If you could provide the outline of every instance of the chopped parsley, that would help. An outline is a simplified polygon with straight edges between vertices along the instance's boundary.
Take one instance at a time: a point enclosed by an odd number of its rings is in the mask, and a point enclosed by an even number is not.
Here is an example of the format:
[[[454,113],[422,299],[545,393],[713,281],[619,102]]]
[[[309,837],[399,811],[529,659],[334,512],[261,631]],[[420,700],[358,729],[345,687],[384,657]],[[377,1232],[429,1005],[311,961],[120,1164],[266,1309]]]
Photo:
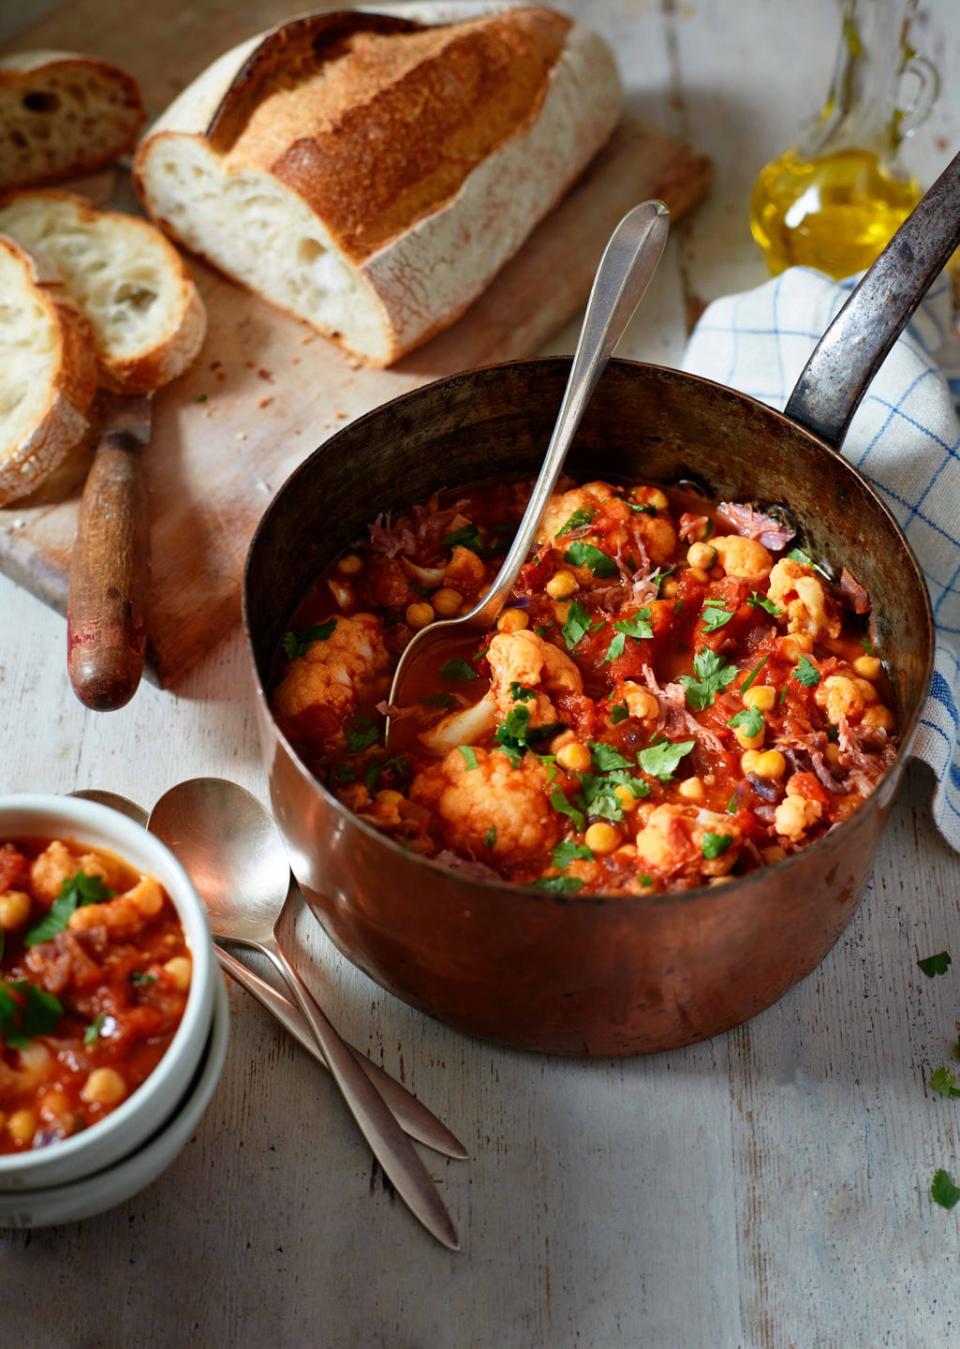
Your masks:
[[[329,639],[336,628],[337,620],[333,618],[325,622],[297,631],[290,630],[284,634],[281,640],[282,649],[289,660],[304,656],[309,648],[314,642]]]
[[[617,565],[609,555],[593,545],[580,541],[571,544],[564,553],[564,560],[574,566],[581,567],[587,567],[596,578],[610,578],[617,575]]]
[[[448,682],[468,682],[477,678],[476,672],[464,659],[454,658],[445,662],[441,667],[439,672],[440,678]]]
[[[563,840],[554,847],[551,857],[552,865],[558,869],[565,869],[573,860],[594,860],[594,853],[587,845],[578,843],[572,840]]]
[[[764,656],[763,658],[746,679],[739,687],[741,694],[751,687],[769,659],[769,656]]]
[[[703,648],[695,654],[693,663],[694,675],[680,675],[679,682],[685,687],[688,706],[696,710],[702,710],[713,705],[717,693],[723,690],[735,678],[737,671],[735,666],[726,664],[718,653],[708,648]]]
[[[960,1087],[957,1083],[956,1075],[945,1067],[941,1066],[933,1071],[928,1085],[931,1089],[945,1097],[956,1099],[960,1097]]]
[[[725,808],[725,812],[732,815],[738,814],[738,795],[737,791],[734,791],[729,800]]]
[[[639,751],[637,758],[640,768],[645,772],[663,782],[671,780],[682,758],[694,748],[695,740],[672,742],[666,739],[662,739]]]
[[[333,766],[332,775],[334,782],[338,785],[346,785],[355,782],[357,778],[356,768],[348,763],[344,762]]]
[[[702,839],[702,854],[707,859],[715,859],[726,851],[733,841],[733,836],[706,831]]]
[[[573,650],[591,629],[591,622],[589,612],[577,601],[573,601],[570,605],[565,622],[561,630],[563,638],[568,650]]]
[[[678,569],[678,564],[662,569],[658,567],[651,573],[648,579],[651,584],[655,585],[655,591],[656,597],[660,597],[664,581],[674,574]]]
[[[135,971],[130,974],[129,978],[131,983],[136,986],[144,986],[156,983],[159,977],[156,974],[143,971]]]
[[[476,523],[468,523],[468,524],[442,537],[442,546],[446,549],[452,549],[457,546],[462,546],[476,552],[482,551],[483,546]]]
[[[643,874],[639,876],[639,881],[642,886],[646,888],[651,888],[654,884],[653,878],[647,874]]]
[[[472,771],[478,768],[478,763],[473,746],[462,745],[457,747],[465,762],[467,771]]]
[[[755,707],[748,707],[739,711],[727,721],[727,726],[734,728],[740,728],[746,737],[751,738],[758,736],[763,732],[765,725],[765,720],[761,711]]]
[[[421,700],[423,705],[443,709],[449,709],[456,706],[456,700],[454,696],[448,692],[439,692]]]
[[[630,501],[625,502],[632,511],[649,515],[656,515],[657,511],[653,505],[646,503],[637,503]]]
[[[872,656],[876,656],[876,650],[869,634],[865,634],[861,639],[861,645],[866,653]]]
[[[553,624],[552,620],[545,624],[539,625],[534,628],[535,635],[542,638],[546,636]]]
[[[594,764],[600,772],[605,772],[621,768],[628,768],[632,767],[631,761],[625,757],[613,747],[602,742],[596,742],[590,741],[589,745],[593,755]]]
[[[575,893],[583,888],[584,881],[578,878],[566,875],[551,877],[542,877],[534,883],[534,888],[561,893]]]
[[[595,517],[595,511],[588,508],[577,508],[566,523],[557,533],[555,537],[559,538],[591,523]]]
[[[788,551],[787,558],[798,563],[812,567],[814,565],[809,555],[797,547]]]
[[[486,848],[490,849],[495,845],[497,837],[497,832],[495,826],[490,826],[486,833],[484,840],[484,844]]]
[[[623,806],[617,794],[617,787],[626,787],[634,797],[639,799],[650,795],[649,784],[633,777],[625,769],[615,769],[603,774],[585,773],[581,775],[581,790],[576,799],[588,815],[618,823],[623,817]]]
[[[610,643],[604,658],[604,663],[611,663],[622,655],[624,651],[626,643],[626,636],[621,632],[615,634]]]
[[[113,891],[106,887],[101,877],[79,871],[74,875],[63,880],[59,895],[44,918],[25,935],[24,946],[32,947],[52,939],[67,928],[72,915],[79,907],[104,902],[113,896]]]
[[[360,753],[377,743],[380,737],[380,730],[370,716],[362,715],[355,718],[350,726],[346,727],[346,738],[348,747],[351,752]]]
[[[768,598],[754,591],[750,596],[747,601],[750,606],[762,609],[772,616],[779,616],[783,612],[780,606]]]
[[[84,1046],[89,1047],[96,1043],[100,1037],[104,1023],[106,1019],[106,1014],[101,1012],[94,1019],[87,1027],[84,1033],[83,1040]]]
[[[718,599],[709,599],[704,602],[701,617],[705,632],[714,632],[729,623],[734,616],[735,611],[726,609],[722,600]]]
[[[800,660],[792,673],[792,677],[807,687],[815,686],[820,682],[821,674],[805,654]]]
[[[365,784],[371,795],[377,788],[382,774],[387,773],[399,784],[405,784],[411,776],[411,765],[406,755],[398,755],[370,765],[365,776]]]
[[[546,726],[530,727],[530,710],[523,706],[514,706],[497,729],[494,736],[494,743],[505,752],[513,765],[517,766],[520,758],[534,743],[551,737],[563,729],[562,723],[552,723]]]
[[[945,974],[951,963],[951,956],[946,950],[929,957],[918,960],[917,965],[926,976],[931,978],[937,975]]]
[[[23,1048],[37,1035],[52,1033],[56,1028],[63,1013],[63,1006],[56,997],[26,980],[16,980],[8,982],[0,980],[0,1040],[10,1048]]]
[[[653,630],[650,620],[651,616],[649,607],[645,607],[634,614],[632,619],[622,620],[615,623],[614,628],[616,632],[638,640],[649,639],[653,638]]]
[[[584,813],[573,804],[559,787],[553,791],[549,799],[552,808],[558,813],[568,816],[574,824],[575,829],[579,832],[583,830],[585,822]]]
[[[536,697],[536,690],[525,687],[517,681],[510,682],[510,694],[512,699],[516,702],[525,702]]]
[[[629,712],[626,703],[611,704],[610,710],[610,718],[611,724],[616,725],[629,717]]]
[[[960,1189],[954,1183],[948,1172],[942,1168],[937,1170],[932,1180],[930,1190],[931,1197],[938,1205],[949,1210],[953,1208],[960,1199]]]

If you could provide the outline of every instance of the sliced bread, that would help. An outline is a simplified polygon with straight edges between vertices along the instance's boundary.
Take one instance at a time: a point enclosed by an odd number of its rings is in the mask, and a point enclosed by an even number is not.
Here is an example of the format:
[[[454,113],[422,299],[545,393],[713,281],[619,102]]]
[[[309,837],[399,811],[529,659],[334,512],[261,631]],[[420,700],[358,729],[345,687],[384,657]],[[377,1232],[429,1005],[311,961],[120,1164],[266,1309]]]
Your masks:
[[[18,54],[0,59],[0,189],[74,177],[95,171],[131,149],[146,117],[137,82],[123,70],[96,58],[69,53],[40,51]]]
[[[165,230],[239,281],[377,365],[389,364],[455,320],[475,299],[606,141],[619,118],[622,96],[613,55],[596,33],[549,9],[471,3],[442,9],[466,20],[427,25],[410,18],[358,11],[316,15],[292,21],[224,55],[182,93],[141,142],[134,164],[135,181],[150,214]]]
[[[203,341],[207,321],[202,301],[177,250],[150,223],[132,216],[95,210],[85,199],[51,189],[14,193],[0,199],[0,234],[7,234],[30,253],[49,262],[61,278],[74,303],[84,311],[93,326],[101,384],[119,393],[149,394],[182,373],[194,359]]]
[[[97,376],[91,329],[85,317],[62,296],[62,287],[44,282],[35,260],[9,240],[0,237],[0,506],[33,492],[85,440],[90,429],[89,416],[96,390]]]

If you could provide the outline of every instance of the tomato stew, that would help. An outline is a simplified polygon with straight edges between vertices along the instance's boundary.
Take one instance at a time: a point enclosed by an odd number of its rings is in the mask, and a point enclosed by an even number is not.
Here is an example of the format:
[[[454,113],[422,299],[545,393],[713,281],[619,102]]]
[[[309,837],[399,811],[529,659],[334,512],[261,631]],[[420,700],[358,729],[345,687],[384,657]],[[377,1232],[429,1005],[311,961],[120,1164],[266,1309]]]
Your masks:
[[[392,671],[413,629],[472,608],[501,564],[531,488],[524,483],[473,486],[372,524],[369,538],[328,568],[298,608],[278,654],[273,704],[279,722],[317,776],[352,810],[408,848],[469,872],[564,892],[645,893],[719,883],[782,859],[845,819],[873,789],[897,752],[892,691],[869,634],[869,597],[853,576],[806,557],[783,510],[706,500],[691,488],[625,487],[602,482],[565,486],[551,500],[537,543],[493,632],[453,642],[437,665],[421,671],[417,703],[394,710],[399,751],[386,756],[381,728]]]
[[[156,878],[140,875],[114,854],[63,839],[18,839],[0,845],[0,1155],[46,1146],[97,1123],[124,1101],[149,1076],[167,1050],[185,1010],[191,980],[192,964],[176,909]]]

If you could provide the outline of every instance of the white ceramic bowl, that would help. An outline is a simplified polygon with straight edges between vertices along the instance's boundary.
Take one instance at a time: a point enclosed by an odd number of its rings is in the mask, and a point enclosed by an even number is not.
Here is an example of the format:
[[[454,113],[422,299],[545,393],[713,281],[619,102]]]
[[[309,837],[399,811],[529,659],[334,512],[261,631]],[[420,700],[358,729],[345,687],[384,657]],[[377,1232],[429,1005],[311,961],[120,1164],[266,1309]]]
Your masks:
[[[193,1082],[173,1115],[156,1134],[132,1155],[106,1170],[72,1183],[47,1189],[19,1191],[0,1195],[0,1229],[45,1227],[82,1220],[107,1211],[133,1197],[159,1177],[175,1160],[197,1128],[214,1092],[222,1072],[229,1038],[229,1012],[226,991],[222,980],[217,979],[214,997],[213,1022],[210,1037]]]
[[[111,809],[87,800],[49,795],[0,796],[0,840],[28,837],[67,838],[113,851],[137,870],[157,876],[178,911],[193,961],[193,976],[184,1016],[165,1055],[146,1081],[106,1119],[71,1138],[28,1152],[0,1156],[0,1193],[68,1184],[103,1170],[134,1152],[170,1117],[194,1076],[209,1039],[218,974],[203,905],[187,875],[172,853],[143,827]]]

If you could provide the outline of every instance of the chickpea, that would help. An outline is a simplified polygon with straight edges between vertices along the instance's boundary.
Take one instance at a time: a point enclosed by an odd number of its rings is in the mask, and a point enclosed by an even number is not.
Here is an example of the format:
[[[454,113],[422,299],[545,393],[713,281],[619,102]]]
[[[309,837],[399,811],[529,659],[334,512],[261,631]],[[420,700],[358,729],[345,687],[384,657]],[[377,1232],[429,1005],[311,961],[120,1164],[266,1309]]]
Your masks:
[[[779,750],[771,749],[759,755],[752,770],[758,777],[777,780],[783,777],[786,771],[787,763],[785,757]]]
[[[526,612],[518,608],[508,608],[502,612],[497,621],[497,629],[501,632],[512,633],[529,627],[529,618]]]
[[[702,801],[705,796],[705,790],[703,784],[699,778],[692,777],[681,782],[678,786],[678,795],[685,800],[692,801]]]
[[[673,599],[678,594],[679,588],[679,582],[673,577],[669,577],[663,583],[661,590],[661,594],[668,599]]]
[[[562,768],[572,771],[585,772],[590,768],[592,760],[590,750],[580,742],[574,740],[563,745],[556,754],[556,761]]]
[[[859,691],[865,705],[869,705],[878,701],[878,694],[872,682],[861,677],[857,677],[854,681],[855,685]]]
[[[37,1118],[33,1111],[26,1109],[21,1109],[12,1113],[7,1121],[7,1130],[13,1140],[22,1146],[30,1145],[37,1128]]]
[[[647,504],[654,506],[658,510],[666,510],[669,504],[666,495],[659,489],[655,488],[647,492]]]
[[[765,547],[756,540],[742,537],[738,535],[727,535],[714,538],[713,543],[719,558],[719,563],[728,575],[739,577],[756,578],[768,575],[773,567],[772,556]]]
[[[429,625],[435,617],[435,612],[432,605],[426,602],[417,602],[411,604],[407,607],[405,616],[408,624],[415,629],[421,629]]]
[[[699,567],[689,567],[688,574],[696,583],[705,584],[710,580],[710,575],[706,569]]]
[[[464,597],[459,591],[449,587],[442,587],[432,595],[431,602],[437,615],[444,618],[454,617],[459,611]]]
[[[82,1100],[89,1104],[116,1105],[125,1097],[127,1089],[125,1081],[118,1071],[111,1068],[97,1068],[90,1073],[80,1093]]]
[[[566,623],[569,615],[570,607],[569,602],[563,601],[556,601],[553,606],[554,617],[557,623],[561,625]]]
[[[20,891],[8,891],[0,896],[0,929],[8,931],[18,928],[24,924],[28,919],[31,907],[31,901],[29,895]]]
[[[756,750],[750,749],[741,755],[740,762],[741,769],[745,776],[750,773],[755,771],[756,763],[760,756]]]
[[[375,799],[378,805],[388,808],[397,808],[405,799],[402,793],[389,789],[384,789],[377,792]]]
[[[722,885],[728,883],[733,879],[731,875],[718,875],[710,878],[708,884],[712,887]]]
[[[868,707],[863,715],[861,724],[866,727],[877,728],[882,728],[889,731],[893,729],[894,721],[892,711],[882,704],[878,703]]]
[[[614,851],[621,844],[621,836],[618,830],[608,823],[604,822],[598,822],[589,826],[584,836],[584,840],[587,846],[597,855],[605,855]]]
[[[550,753],[556,756],[564,745],[572,743],[576,741],[576,736],[574,732],[570,730],[566,730],[559,733],[550,741],[549,748]]]
[[[742,694],[742,702],[746,708],[756,708],[762,711],[769,711],[774,707],[777,695],[775,687],[768,685],[753,685]]]
[[[706,542],[695,542],[689,548],[686,555],[687,562],[691,568],[703,569],[708,571],[716,564],[718,556],[716,548]]]
[[[865,654],[854,660],[853,669],[860,676],[869,680],[875,680],[880,676],[882,669],[882,662],[878,657]]]
[[[41,1118],[48,1122],[64,1118],[72,1114],[69,1100],[64,1093],[57,1091],[47,1091],[40,1101],[39,1106]]]
[[[830,764],[835,765],[839,763],[841,756],[841,752],[838,744],[830,742],[827,746],[825,752],[825,758]]]
[[[785,859],[787,854],[784,848],[778,845],[774,845],[761,850],[764,860],[768,863],[774,863]]]
[[[162,968],[170,978],[176,990],[180,992],[186,992],[190,986],[192,974],[192,962],[189,957],[181,956],[176,956],[167,961]]]
[[[620,785],[614,788],[614,795],[618,801],[624,813],[632,813],[640,804],[639,800],[627,786]]]
[[[747,734],[744,727],[740,726],[735,728],[734,733],[736,740],[743,750],[757,750],[763,743],[765,735],[765,727],[761,727],[760,731],[754,735]]]
[[[623,683],[623,699],[631,716],[635,717],[641,720],[649,720],[659,715],[659,703],[656,697],[646,689],[631,681]]]
[[[547,583],[545,589],[547,594],[553,599],[566,599],[573,595],[579,588],[579,584],[573,573],[568,570],[559,570]]]
[[[337,571],[342,575],[348,576],[355,575],[361,571],[363,566],[363,561],[358,555],[350,553],[343,556],[337,563]]]

